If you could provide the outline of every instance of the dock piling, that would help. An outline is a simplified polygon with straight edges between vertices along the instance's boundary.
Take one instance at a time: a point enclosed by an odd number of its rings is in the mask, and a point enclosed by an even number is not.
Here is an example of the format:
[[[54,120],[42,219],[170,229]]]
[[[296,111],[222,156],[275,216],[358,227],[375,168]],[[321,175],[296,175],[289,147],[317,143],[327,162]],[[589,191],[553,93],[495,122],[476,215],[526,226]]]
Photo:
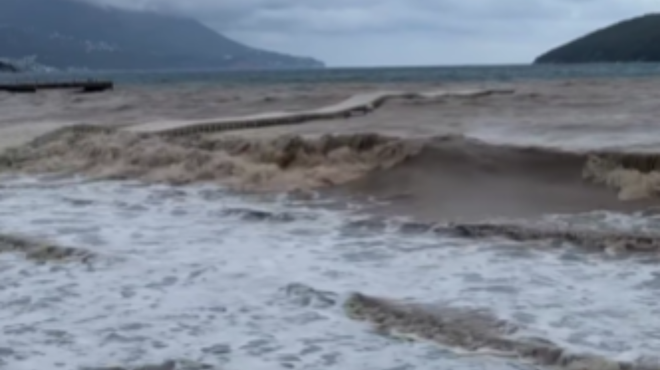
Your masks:
[[[115,84],[111,81],[93,80],[88,80],[86,81],[51,82],[18,82],[6,84],[0,84],[0,91],[4,91],[12,93],[33,93],[39,90],[68,89],[76,89],[83,93],[88,93],[101,92],[113,89]]]

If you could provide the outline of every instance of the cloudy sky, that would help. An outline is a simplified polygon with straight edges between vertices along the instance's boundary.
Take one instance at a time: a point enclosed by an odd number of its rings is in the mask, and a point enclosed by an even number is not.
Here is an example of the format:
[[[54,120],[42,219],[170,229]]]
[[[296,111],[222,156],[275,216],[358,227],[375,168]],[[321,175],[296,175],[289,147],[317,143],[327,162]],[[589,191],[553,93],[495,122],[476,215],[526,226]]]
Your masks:
[[[317,57],[332,66],[425,65],[527,63],[543,51],[590,31],[625,18],[660,10],[660,1],[656,0],[92,0],[125,7],[149,8],[190,15],[225,34],[250,45],[289,53]]]

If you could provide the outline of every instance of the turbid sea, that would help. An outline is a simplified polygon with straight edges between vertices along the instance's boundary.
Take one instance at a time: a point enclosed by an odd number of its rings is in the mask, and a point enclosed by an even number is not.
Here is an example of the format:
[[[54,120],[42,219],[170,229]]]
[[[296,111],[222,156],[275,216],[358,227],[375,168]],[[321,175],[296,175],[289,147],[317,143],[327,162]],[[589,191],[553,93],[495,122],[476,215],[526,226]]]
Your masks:
[[[535,79],[610,78],[643,77],[654,76],[660,73],[660,63],[623,63],[621,64],[560,65],[449,66],[443,67],[337,68],[310,70],[222,71],[206,70],[184,70],[155,72],[149,71],[138,71],[124,72],[120,71],[92,72],[83,71],[18,74],[0,74],[0,81],[59,80],[96,78],[112,80],[119,84],[148,84],[193,83],[197,82],[215,84],[254,84],[258,85],[280,83],[403,83],[430,82],[499,81],[513,81]]]
[[[624,65],[460,67],[258,72],[67,73],[0,77],[2,81],[110,78],[118,83],[114,91],[87,95],[74,92],[0,93],[0,286],[0,369],[15,370],[175,370],[308,370],[555,369],[586,370],[660,369],[660,209],[659,118],[660,64]],[[391,98],[363,115],[308,119],[309,112],[366,92],[439,90],[451,92]],[[208,120],[278,111],[302,117],[289,127],[277,122],[230,130]],[[194,120],[207,120],[203,129],[164,136],[164,127],[193,125]],[[268,114],[251,120],[265,123]]]

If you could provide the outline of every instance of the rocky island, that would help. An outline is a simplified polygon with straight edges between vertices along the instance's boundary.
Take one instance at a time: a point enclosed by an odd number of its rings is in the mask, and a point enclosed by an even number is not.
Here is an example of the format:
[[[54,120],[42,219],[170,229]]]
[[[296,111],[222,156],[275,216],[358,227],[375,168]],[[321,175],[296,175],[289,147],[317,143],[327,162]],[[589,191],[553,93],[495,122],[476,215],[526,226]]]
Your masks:
[[[38,63],[60,69],[119,70],[190,69],[293,69],[322,68],[325,64],[312,58],[295,56],[249,47],[220,34],[195,19],[147,11],[132,11],[74,0],[1,0],[0,5],[0,57],[11,60],[35,56]]]
[[[551,50],[537,58],[533,63],[537,64],[597,63],[636,62],[660,62],[660,14],[650,14],[626,20],[596,31]]]

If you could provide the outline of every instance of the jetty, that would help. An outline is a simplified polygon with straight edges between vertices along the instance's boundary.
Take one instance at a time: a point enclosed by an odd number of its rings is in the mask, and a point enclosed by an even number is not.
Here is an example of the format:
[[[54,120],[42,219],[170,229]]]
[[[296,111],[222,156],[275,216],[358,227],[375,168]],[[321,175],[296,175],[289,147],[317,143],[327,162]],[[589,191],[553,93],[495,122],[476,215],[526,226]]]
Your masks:
[[[127,131],[142,133],[153,133],[177,136],[205,132],[205,133],[286,125],[300,124],[315,120],[338,119],[346,119],[356,116],[363,116],[373,112],[388,101],[398,99],[431,101],[452,98],[477,98],[497,94],[512,94],[516,91],[512,89],[489,89],[485,90],[469,90],[416,92],[386,91],[358,94],[336,104],[317,109],[293,112],[273,112],[235,117],[226,117],[198,120],[160,121],[141,124],[126,128]]]
[[[3,91],[13,93],[33,93],[39,90],[68,89],[74,89],[84,93],[101,92],[113,89],[115,84],[111,81],[101,80],[87,80],[83,81],[53,82],[27,82],[5,83],[0,83],[0,91]]]

